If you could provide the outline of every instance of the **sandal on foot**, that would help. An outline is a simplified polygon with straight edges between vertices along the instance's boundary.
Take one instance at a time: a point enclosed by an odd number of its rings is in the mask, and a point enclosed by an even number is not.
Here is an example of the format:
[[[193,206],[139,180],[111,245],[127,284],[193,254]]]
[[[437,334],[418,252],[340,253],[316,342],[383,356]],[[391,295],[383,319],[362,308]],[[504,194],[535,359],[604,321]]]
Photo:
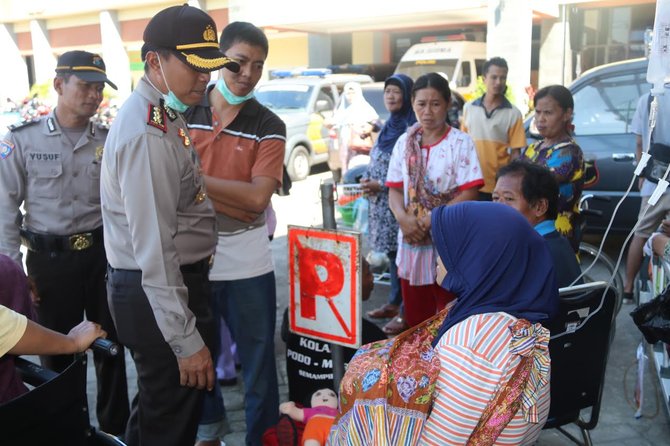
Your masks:
[[[373,310],[367,312],[366,314],[369,318],[376,319],[386,319],[396,317],[399,313],[399,306],[391,304],[385,304],[380,307]]]
[[[397,316],[385,325],[382,329],[387,335],[394,336],[404,331],[409,328],[403,316]]]
[[[633,304],[634,302],[634,293],[632,292],[623,292],[622,301],[623,304]]]

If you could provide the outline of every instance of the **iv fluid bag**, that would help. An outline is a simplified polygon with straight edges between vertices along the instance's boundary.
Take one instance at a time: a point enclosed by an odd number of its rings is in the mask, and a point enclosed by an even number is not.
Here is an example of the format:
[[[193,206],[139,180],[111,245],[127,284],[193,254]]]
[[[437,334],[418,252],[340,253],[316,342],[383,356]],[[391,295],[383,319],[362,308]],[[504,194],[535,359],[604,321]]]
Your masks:
[[[670,1],[666,0],[658,0],[656,3],[656,10],[652,41],[647,74],[647,81],[653,85],[652,93],[663,94],[663,86],[667,78],[670,82]]]

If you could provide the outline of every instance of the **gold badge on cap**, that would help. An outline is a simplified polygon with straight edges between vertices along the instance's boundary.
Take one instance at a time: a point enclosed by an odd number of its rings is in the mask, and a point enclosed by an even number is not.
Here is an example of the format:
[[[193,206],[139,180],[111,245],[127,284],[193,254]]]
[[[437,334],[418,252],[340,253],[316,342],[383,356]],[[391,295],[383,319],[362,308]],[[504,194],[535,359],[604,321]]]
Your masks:
[[[216,42],[216,33],[213,28],[212,25],[208,24],[205,29],[203,33],[203,37],[205,41],[210,42]]]
[[[184,129],[180,128],[179,127],[178,132],[179,136],[182,138],[184,146],[187,148],[191,145],[191,141],[189,136]]]

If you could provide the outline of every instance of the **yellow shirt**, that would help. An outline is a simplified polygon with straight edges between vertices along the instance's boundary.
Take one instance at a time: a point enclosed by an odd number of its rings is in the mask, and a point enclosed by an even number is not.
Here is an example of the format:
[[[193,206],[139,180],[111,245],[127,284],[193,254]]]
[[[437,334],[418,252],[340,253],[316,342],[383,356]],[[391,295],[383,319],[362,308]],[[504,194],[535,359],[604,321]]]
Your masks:
[[[7,352],[17,344],[25,332],[27,324],[27,318],[23,315],[12,310],[0,304],[0,357],[4,356]]]
[[[491,193],[495,187],[495,177],[498,170],[509,163],[510,157],[507,151],[508,148],[522,148],[526,146],[526,141],[521,112],[504,98],[503,103],[489,114],[483,106],[483,96],[466,104],[463,111],[463,119],[462,130],[469,134],[474,141],[485,184],[480,190],[482,192]]]

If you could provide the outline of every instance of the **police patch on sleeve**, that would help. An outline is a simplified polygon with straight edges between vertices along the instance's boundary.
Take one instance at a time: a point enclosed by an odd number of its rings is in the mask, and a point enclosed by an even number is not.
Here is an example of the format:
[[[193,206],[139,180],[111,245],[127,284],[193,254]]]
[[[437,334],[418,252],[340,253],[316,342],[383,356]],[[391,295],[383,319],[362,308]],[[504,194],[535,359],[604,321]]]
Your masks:
[[[4,140],[3,140],[1,141],[0,142],[0,159],[5,159],[11,154],[14,149],[14,144],[8,141]]]

